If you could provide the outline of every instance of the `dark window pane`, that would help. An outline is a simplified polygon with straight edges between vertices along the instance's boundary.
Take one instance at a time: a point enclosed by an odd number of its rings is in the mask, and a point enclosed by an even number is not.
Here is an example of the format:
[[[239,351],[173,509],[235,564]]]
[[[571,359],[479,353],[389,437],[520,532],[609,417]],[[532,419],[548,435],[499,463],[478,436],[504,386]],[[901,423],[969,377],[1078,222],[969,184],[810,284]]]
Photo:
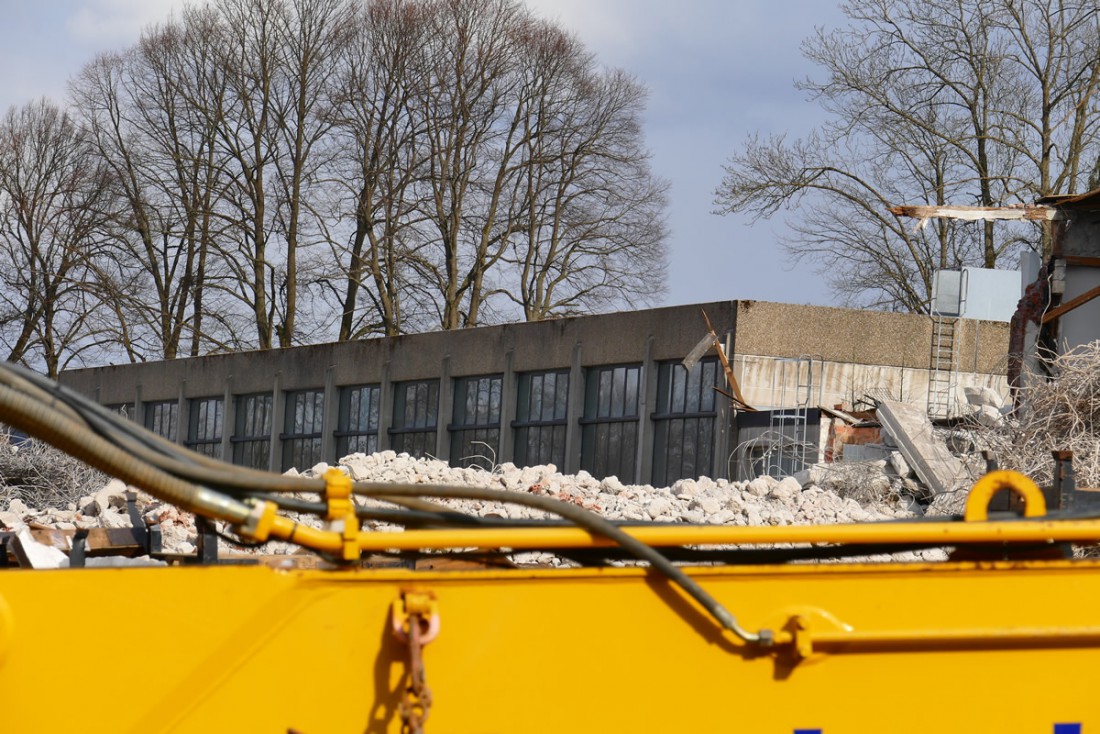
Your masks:
[[[659,367],[657,404],[658,412],[654,415],[653,478],[655,484],[670,485],[680,478],[694,478],[711,473],[713,469],[713,445],[715,433],[716,405],[713,388],[718,378],[717,361],[712,358],[699,361],[689,372],[679,363],[662,363]]]
[[[390,430],[394,450],[419,457],[434,455],[436,451],[436,443],[439,385],[437,380],[400,383],[394,387],[393,425]]]
[[[178,401],[161,401],[157,402],[144,403],[145,416],[144,423],[145,428],[169,440],[175,441],[177,436]]]
[[[324,408],[324,391],[321,389],[287,392],[283,437],[282,436],[282,471],[292,468],[303,470],[310,468],[322,460],[322,439]]]
[[[488,376],[455,379],[453,422],[450,427],[451,437],[451,464],[457,466],[468,466],[477,465],[490,470],[494,468],[499,450],[500,436],[500,408],[502,376]]]
[[[633,482],[635,478],[635,464],[637,456],[637,442],[640,371],[640,365],[591,368],[587,380],[584,422],[582,433],[582,468],[601,478],[614,474],[625,482]]]
[[[222,446],[224,407],[224,400],[220,398],[191,399],[189,406],[188,433],[185,446],[199,453],[218,459],[222,458]]]
[[[568,371],[560,371],[521,374],[517,381],[518,390],[514,440],[515,449],[514,462],[521,466],[529,466],[551,464],[562,467],[565,461],[564,426],[568,402]],[[491,387],[490,403],[496,406],[493,415],[500,416],[500,410],[502,382]]]
[[[336,432],[336,442],[337,456],[341,457],[354,453],[375,453],[378,449],[378,440],[380,387],[375,385],[341,387],[340,396],[340,404]]]
[[[233,461],[237,464],[265,470],[270,468],[270,445],[272,429],[271,420],[272,394],[265,393],[237,396],[237,418],[235,434],[232,438],[233,444]]]

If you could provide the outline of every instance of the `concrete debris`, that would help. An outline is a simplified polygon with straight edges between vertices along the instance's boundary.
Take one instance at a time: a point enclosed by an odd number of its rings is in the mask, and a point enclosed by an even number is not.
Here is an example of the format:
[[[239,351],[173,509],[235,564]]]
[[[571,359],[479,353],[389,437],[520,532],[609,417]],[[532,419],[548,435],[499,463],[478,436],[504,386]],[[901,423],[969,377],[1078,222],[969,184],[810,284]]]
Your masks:
[[[19,565],[23,568],[40,569],[51,569],[68,567],[68,557],[64,552],[47,544],[41,543],[34,538],[29,527],[23,523],[14,532],[12,547]]]
[[[450,467],[445,462],[386,451],[370,455],[356,454],[343,458],[338,465],[355,480],[468,485],[546,495],[584,507],[612,520],[699,523],[747,526],[865,522],[911,517],[920,510],[910,495],[904,498],[902,477],[894,476],[885,459],[873,463],[814,465],[795,476],[781,479],[765,476],[742,482],[705,478],[679,480],[670,487],[626,484],[616,477],[597,479],[584,470],[574,475],[563,475],[552,465],[520,468],[506,462],[492,470]],[[113,482],[78,504],[81,510],[30,509],[13,500],[8,512],[19,516],[19,509],[40,525],[65,524],[78,527],[130,527],[125,505],[125,484]],[[139,492],[138,507],[146,524],[160,526],[165,552],[193,554],[198,541],[193,516]],[[521,506],[470,500],[443,500],[445,506],[477,516],[522,519],[548,517],[545,513]],[[223,545],[222,552],[294,553],[298,546],[274,541],[255,552]],[[515,560],[528,561],[534,557],[559,566],[568,561],[544,554],[520,554]],[[941,550],[904,555],[908,559],[943,559]],[[294,520],[316,527],[323,525],[319,517],[291,514]],[[395,531],[399,528],[371,521],[365,526],[377,531]],[[322,464],[300,473],[306,476],[318,476],[330,467]]]
[[[1004,406],[1004,402],[1000,394],[991,388],[987,387],[976,387],[966,386],[961,389],[969,405],[980,407],[983,406],[988,406],[1000,411]]]
[[[891,452],[888,460],[891,467],[898,476],[904,478],[909,478],[912,472],[911,468],[899,450]]]
[[[979,406],[975,406],[975,410],[968,416],[973,420],[977,421],[979,424],[988,428],[999,428],[1005,425],[1006,420],[1004,415],[1000,410],[989,405],[983,405]]]
[[[923,483],[935,494],[941,494],[955,489],[969,477],[965,467],[949,450],[945,444],[934,436],[931,422],[927,414],[918,406],[906,403],[884,401],[879,404],[877,413],[883,427],[898,444],[898,449]]]

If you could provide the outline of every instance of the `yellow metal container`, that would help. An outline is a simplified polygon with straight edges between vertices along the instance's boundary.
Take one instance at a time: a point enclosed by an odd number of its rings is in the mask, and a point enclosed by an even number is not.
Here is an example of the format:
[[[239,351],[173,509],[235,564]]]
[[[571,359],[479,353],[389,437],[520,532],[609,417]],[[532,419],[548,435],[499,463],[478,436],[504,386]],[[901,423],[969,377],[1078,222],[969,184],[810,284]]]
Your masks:
[[[436,598],[439,635],[423,648],[427,683],[434,694],[426,732],[674,732],[698,730],[770,734],[872,732],[1026,732],[1068,734],[1100,730],[1100,710],[1092,674],[1100,665],[1100,563],[1093,560],[924,564],[838,564],[694,569],[691,575],[751,629],[774,628],[783,642],[771,649],[748,646],[720,631],[714,621],[665,580],[636,568],[425,572],[391,570],[283,571],[260,567],[142,568],[3,572],[0,576],[0,685],[4,701],[3,732],[398,732],[408,676],[408,647],[392,634],[391,606],[404,592],[424,592]]]

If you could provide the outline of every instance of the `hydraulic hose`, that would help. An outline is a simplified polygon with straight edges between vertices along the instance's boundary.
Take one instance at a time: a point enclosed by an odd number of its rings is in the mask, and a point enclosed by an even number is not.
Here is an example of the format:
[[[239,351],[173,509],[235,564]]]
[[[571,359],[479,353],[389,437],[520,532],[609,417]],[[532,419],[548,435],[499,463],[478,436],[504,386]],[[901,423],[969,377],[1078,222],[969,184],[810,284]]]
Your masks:
[[[390,484],[359,482],[353,484],[355,493],[373,497],[383,494],[394,497],[409,496],[473,499],[523,505],[555,514],[594,534],[608,538],[639,560],[645,561],[696,600],[721,626],[748,643],[771,644],[772,634],[764,629],[759,633],[752,633],[740,626],[733,614],[729,611],[681,569],[673,564],[654,548],[638,540],[602,517],[575,505],[549,497],[494,489],[459,486],[407,484]]]
[[[0,382],[60,412],[66,417],[133,455],[135,459],[152,465],[183,480],[222,491],[235,496],[250,496],[258,493],[321,493],[325,487],[324,479],[288,476],[231,464],[184,448],[117,415],[91,400],[30,370],[17,365],[3,364],[0,368]],[[395,498],[387,501],[419,512],[459,514],[440,505],[416,498]]]
[[[187,511],[239,524],[248,517],[250,507],[244,503],[227,496],[182,480],[155,467],[135,460],[131,455],[50,406],[17,391],[8,385],[0,384],[0,410],[6,422],[53,445],[92,466],[146,491]]]

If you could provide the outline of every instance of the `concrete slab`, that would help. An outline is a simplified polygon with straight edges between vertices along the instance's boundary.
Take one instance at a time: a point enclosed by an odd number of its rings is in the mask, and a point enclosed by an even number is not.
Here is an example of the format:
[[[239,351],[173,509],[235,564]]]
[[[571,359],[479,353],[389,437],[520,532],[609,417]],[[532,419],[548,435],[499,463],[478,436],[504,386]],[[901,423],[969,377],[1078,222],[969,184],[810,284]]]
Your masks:
[[[940,494],[958,489],[966,478],[965,466],[952,455],[945,444],[934,436],[931,422],[923,408],[914,404],[885,401],[879,404],[877,413],[882,426],[894,438],[903,457],[919,478],[934,494]]]

